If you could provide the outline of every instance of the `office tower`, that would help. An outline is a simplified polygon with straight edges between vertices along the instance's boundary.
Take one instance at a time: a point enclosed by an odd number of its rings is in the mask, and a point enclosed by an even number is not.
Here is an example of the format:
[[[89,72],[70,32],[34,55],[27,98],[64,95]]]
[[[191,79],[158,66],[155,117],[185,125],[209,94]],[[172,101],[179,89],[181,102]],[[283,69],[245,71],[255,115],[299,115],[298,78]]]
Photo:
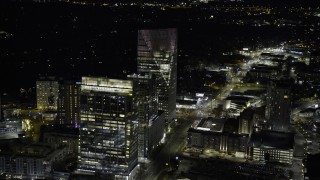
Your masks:
[[[134,91],[133,92],[134,97],[136,98],[135,101],[137,104],[138,112],[140,120],[141,119],[147,119],[154,114],[156,114],[158,110],[157,105],[156,88],[155,75],[151,75],[145,74],[146,75],[135,74],[131,74],[133,75],[128,75],[127,78],[133,82]]]
[[[177,73],[177,29],[160,29],[158,30],[138,30],[138,55],[137,59],[138,67],[138,73],[143,74],[154,74],[156,77],[156,89],[158,105],[158,110],[164,111],[165,115],[166,128],[169,129],[173,122],[176,116],[175,112],[176,104],[176,95]]]
[[[156,88],[155,79],[155,75],[149,76],[151,75],[144,75],[134,74],[132,75],[128,75],[128,79],[132,80],[134,89],[133,94],[135,98],[135,103],[137,107],[138,119],[138,153],[139,161],[143,162],[150,154],[153,148],[155,148],[160,142],[163,137],[165,128],[164,113],[165,112],[157,110]]]
[[[80,103],[80,114],[81,118],[80,127],[80,144],[78,168],[80,172],[95,173],[105,174],[114,176],[117,178],[130,178],[131,173],[138,163],[138,154],[137,150],[138,146],[137,141],[137,116],[134,110],[133,83],[129,80],[121,80],[104,78],[88,77],[82,77]]]
[[[291,90],[290,85],[288,81],[274,81],[276,82],[271,82],[269,83],[267,88],[266,105],[266,118],[271,125],[272,130],[277,131],[288,131],[288,129],[290,125],[291,103]]]
[[[49,77],[47,78],[40,78],[36,83],[37,105],[37,109],[42,110],[52,110],[56,111],[57,109],[57,102],[59,89],[59,85],[58,81],[56,81],[54,77]]]
[[[77,127],[79,126],[80,118],[80,86],[79,82],[78,84],[74,81],[64,81],[64,82],[60,84],[59,89],[58,108],[58,112],[57,116],[58,124],[66,124],[74,126],[72,127]]]

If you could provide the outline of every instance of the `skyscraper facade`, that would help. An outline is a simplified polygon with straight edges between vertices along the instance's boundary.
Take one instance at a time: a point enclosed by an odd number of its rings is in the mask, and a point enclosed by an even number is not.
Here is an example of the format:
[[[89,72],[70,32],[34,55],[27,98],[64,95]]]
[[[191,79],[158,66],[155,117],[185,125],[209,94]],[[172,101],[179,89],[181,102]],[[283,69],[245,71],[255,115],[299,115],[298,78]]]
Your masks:
[[[144,75],[134,74],[128,76],[128,79],[132,80],[134,88],[133,94],[135,98],[135,103],[137,108],[138,118],[138,153],[139,161],[143,162],[147,158],[154,147],[159,144],[164,134],[165,125],[164,118],[164,111],[158,111],[157,105],[156,92],[155,75]]]
[[[57,109],[57,104],[59,88],[59,83],[53,77],[49,77],[47,78],[43,78],[37,81],[36,80],[36,85],[37,105],[37,109],[42,110],[51,110],[56,111]]]
[[[156,79],[156,93],[158,109],[164,111],[165,115],[165,121],[167,129],[173,123],[176,116],[176,97],[177,75],[177,29],[158,29],[156,30],[138,30],[138,55],[137,59],[138,67],[137,69],[139,74],[146,74],[155,75]]]
[[[137,150],[138,146],[137,139],[137,115],[134,109],[133,83],[129,80],[120,80],[104,78],[82,77],[80,103],[81,110],[80,113],[81,118],[80,129],[80,145],[78,161],[78,165],[79,171],[91,173],[97,173],[108,174],[120,178],[129,178],[132,171],[136,166],[138,162],[138,154]]]
[[[267,88],[266,105],[266,118],[271,125],[272,130],[276,131],[280,131],[284,132],[288,131],[290,125],[291,103],[291,93],[290,86],[287,82],[281,81],[277,81],[275,82],[271,82],[269,83]]]
[[[58,124],[64,124],[71,125],[74,127],[78,127],[80,122],[80,84],[78,84],[74,81],[65,81],[60,84],[59,88],[58,107],[58,111],[57,116]]]

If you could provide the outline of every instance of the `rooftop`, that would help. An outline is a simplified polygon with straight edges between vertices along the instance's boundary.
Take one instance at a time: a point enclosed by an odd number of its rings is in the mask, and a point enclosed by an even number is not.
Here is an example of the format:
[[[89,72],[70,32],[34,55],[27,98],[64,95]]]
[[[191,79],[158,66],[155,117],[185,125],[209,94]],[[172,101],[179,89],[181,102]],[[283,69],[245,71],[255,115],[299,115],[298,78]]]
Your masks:
[[[237,101],[246,102],[247,102],[252,99],[251,97],[238,95],[233,95],[235,96],[228,96],[225,100]]]
[[[226,119],[206,118],[208,119],[203,119],[198,123],[194,129],[206,131],[218,132],[222,132],[224,128],[224,125],[226,121]]]
[[[32,157],[39,158],[47,158],[51,156],[57,152],[56,150],[50,147],[50,145],[39,143],[30,143],[22,142],[18,140],[14,140],[16,141],[2,141],[0,144],[0,157],[1,155],[18,156]]]
[[[252,108],[246,108],[248,109],[244,109],[240,114],[240,118],[242,119],[251,120],[253,119],[254,111]]]
[[[276,81],[270,82],[270,86],[271,85],[280,89],[289,89],[291,88],[292,80],[288,79],[280,79],[282,80],[278,80]]]
[[[208,117],[210,118],[202,119],[194,123],[191,129],[202,131],[216,132],[220,133],[224,132],[229,133],[234,133],[238,128],[238,121],[235,119],[230,118],[228,119],[214,118]]]
[[[253,133],[251,136],[249,144],[253,146],[254,147],[273,147],[279,149],[285,149],[285,150],[289,149],[293,149],[294,143],[294,134],[292,133],[288,133],[272,131],[261,131],[259,132]]]
[[[176,102],[177,104],[190,105],[196,105],[197,103],[197,101],[189,100],[181,100],[177,99]]]
[[[110,79],[109,78],[97,77],[96,77],[82,77],[82,80],[81,91],[92,91],[107,92],[114,93],[127,94],[131,94],[132,92],[132,87],[133,85],[131,80]]]
[[[43,131],[43,133],[47,133],[60,134],[66,135],[66,134],[70,135],[74,135],[78,136],[79,134],[79,129],[77,128],[69,127],[66,125],[44,125],[41,127],[41,131]]]

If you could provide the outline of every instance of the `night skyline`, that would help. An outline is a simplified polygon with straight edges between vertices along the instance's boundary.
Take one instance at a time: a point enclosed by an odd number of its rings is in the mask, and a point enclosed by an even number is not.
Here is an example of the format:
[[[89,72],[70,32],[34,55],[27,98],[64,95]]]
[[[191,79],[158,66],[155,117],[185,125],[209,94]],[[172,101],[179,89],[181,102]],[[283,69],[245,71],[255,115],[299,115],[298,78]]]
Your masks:
[[[320,175],[316,168],[319,164],[320,140],[320,4],[312,0],[286,1],[254,0],[135,1],[75,0],[2,0],[0,6],[0,179],[124,179],[128,180],[203,179],[319,179]]]

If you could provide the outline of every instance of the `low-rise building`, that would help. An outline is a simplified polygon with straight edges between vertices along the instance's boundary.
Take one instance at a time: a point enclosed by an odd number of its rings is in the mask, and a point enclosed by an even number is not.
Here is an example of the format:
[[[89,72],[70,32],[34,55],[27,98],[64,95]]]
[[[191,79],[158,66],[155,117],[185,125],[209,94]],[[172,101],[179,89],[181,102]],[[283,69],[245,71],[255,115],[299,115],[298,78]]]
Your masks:
[[[46,111],[42,113],[42,116],[44,120],[49,122],[53,124],[54,124],[57,117],[57,112],[55,111]]]
[[[245,109],[250,106],[251,102],[253,101],[253,97],[246,96],[240,95],[231,95],[233,96],[228,96],[224,101],[224,109],[228,111],[228,116],[231,117],[235,117],[239,116],[241,112]]]
[[[176,106],[177,110],[189,110],[196,109],[197,101],[185,100],[177,100],[176,102]]]
[[[307,108],[307,109],[300,111],[298,114],[299,117],[310,117],[314,116],[316,110],[311,108]]]
[[[43,142],[50,145],[50,146],[54,148],[58,148],[62,146],[65,146],[67,150],[67,154],[71,154],[76,155],[78,154],[79,138],[79,129],[77,128],[69,128],[58,126],[55,128],[51,129],[47,129],[47,131],[43,132]]]
[[[239,122],[239,134],[251,134],[251,133],[253,129],[253,124],[254,110],[250,108],[246,109],[242,112],[240,113]]]
[[[12,139],[19,138],[19,134],[23,134],[22,126],[22,122],[21,119],[15,118],[6,118],[5,120],[0,122],[0,139]]]
[[[252,134],[248,145],[249,147],[247,156],[251,159],[256,161],[269,162],[277,162],[281,163],[292,164],[293,153],[294,147],[294,137],[293,133],[280,132],[272,131],[261,131]]]
[[[251,70],[248,73],[249,77],[250,75],[251,80],[259,82],[262,79],[270,79],[275,78],[278,74],[278,68],[275,66],[271,66],[260,64],[253,66]]]
[[[66,148],[62,147],[58,149],[54,149],[50,146],[38,143],[36,144],[27,144],[16,141],[2,141],[0,149],[0,173],[5,173],[8,178],[30,179],[37,178],[50,178],[53,164],[60,162],[66,157]]]
[[[241,152],[246,152],[246,147],[248,140],[248,135],[242,135],[238,134],[238,121],[235,119],[218,119],[210,118],[206,119],[203,119],[197,122],[196,121],[188,131],[188,147],[194,147],[203,149],[207,148],[215,150],[215,151],[232,153]]]
[[[319,84],[320,82],[320,73],[318,69],[313,65],[314,66],[309,66],[300,70],[297,74],[297,83],[300,84]]]

